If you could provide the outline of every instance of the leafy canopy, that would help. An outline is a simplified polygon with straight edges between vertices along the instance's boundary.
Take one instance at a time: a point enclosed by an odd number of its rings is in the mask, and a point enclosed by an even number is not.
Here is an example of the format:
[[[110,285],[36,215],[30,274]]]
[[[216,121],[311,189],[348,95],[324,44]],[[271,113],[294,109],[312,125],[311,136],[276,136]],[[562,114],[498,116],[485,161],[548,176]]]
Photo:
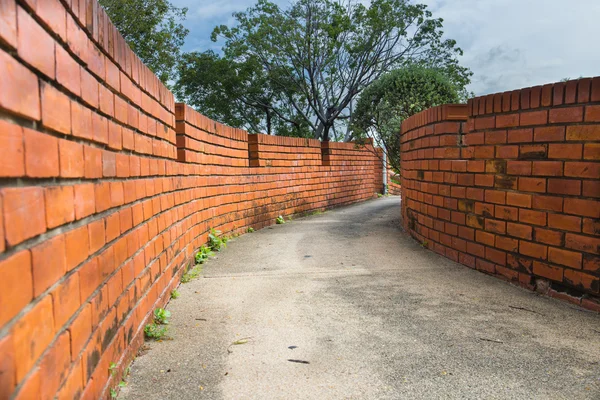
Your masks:
[[[363,91],[355,109],[352,130],[356,139],[373,138],[383,149],[387,156],[389,164],[396,172],[400,172],[400,129],[402,121],[415,114],[432,107],[439,105],[459,102],[461,94],[461,87],[452,82],[441,70],[432,68],[425,68],[419,65],[413,65],[394,70],[382,76]]]
[[[298,136],[311,136],[322,140],[351,138],[350,122],[353,114],[353,103],[360,93],[387,71],[409,64],[418,64],[443,70],[455,86],[464,88],[469,82],[471,71],[459,65],[457,58],[462,53],[454,41],[442,39],[442,20],[433,18],[425,5],[413,4],[407,0],[372,0],[369,6],[353,1],[346,2],[327,0],[295,0],[286,10],[267,0],[259,0],[257,4],[243,12],[234,13],[235,25],[230,27],[224,25],[214,28],[212,41],[223,40],[223,56],[209,52],[186,55],[179,71],[180,78],[176,86],[177,95],[210,116],[232,125],[255,131],[261,130]]]
[[[181,58],[181,48],[189,31],[179,22],[185,19],[187,8],[178,8],[174,6],[167,0],[99,0],[113,23],[136,54],[158,77],[165,84],[175,79],[176,67]]]

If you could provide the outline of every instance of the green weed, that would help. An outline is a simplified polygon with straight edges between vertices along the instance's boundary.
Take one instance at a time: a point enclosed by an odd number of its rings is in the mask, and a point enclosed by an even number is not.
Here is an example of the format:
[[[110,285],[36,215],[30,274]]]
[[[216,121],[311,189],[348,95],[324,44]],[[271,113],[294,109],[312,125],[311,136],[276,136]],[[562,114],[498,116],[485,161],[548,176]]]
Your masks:
[[[180,297],[180,293],[177,289],[173,289],[171,292],[171,299],[176,299]]]
[[[247,228],[247,233],[253,233],[255,231],[254,228],[250,227]]]
[[[207,261],[209,257],[214,255],[213,251],[208,247],[203,245],[196,254],[195,257],[196,264],[202,264],[206,261]]]
[[[276,219],[276,224],[285,224],[285,220],[282,216],[278,216]]]
[[[226,242],[227,244],[228,238],[225,236],[221,236],[221,231],[217,230],[213,229],[211,229],[208,237],[208,247],[213,251],[220,251],[221,249],[226,247]]]
[[[154,320],[155,322],[160,324],[165,325],[169,323],[168,318],[170,318],[171,314],[171,312],[162,308],[156,308],[154,312]]]
[[[154,323],[150,324],[147,324],[144,329],[145,338],[155,340],[159,340],[163,339],[166,335],[168,328],[165,326],[161,326]]]

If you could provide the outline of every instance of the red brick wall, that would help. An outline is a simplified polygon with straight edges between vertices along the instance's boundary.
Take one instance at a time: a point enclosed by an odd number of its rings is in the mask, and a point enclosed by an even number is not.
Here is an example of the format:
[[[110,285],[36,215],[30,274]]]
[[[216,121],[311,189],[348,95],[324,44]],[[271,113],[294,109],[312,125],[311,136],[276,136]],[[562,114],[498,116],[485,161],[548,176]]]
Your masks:
[[[401,186],[400,182],[401,178],[400,175],[396,174],[392,168],[388,167],[387,172],[387,186],[388,194],[393,195],[401,195]]]
[[[272,224],[278,215],[286,216],[367,199],[380,190],[381,168],[372,151],[355,149],[353,144],[321,144],[316,141],[254,135],[213,122],[183,105],[175,104],[173,96],[131,51],[95,0],[45,1],[0,0],[0,399],[107,398],[143,340],[143,326],[154,308],[164,305],[194,250],[206,241],[208,228],[215,227],[227,234]],[[113,377],[108,368],[112,361],[118,365]]]
[[[547,85],[475,98],[466,105],[448,105],[434,108],[414,116],[404,122],[402,128],[402,189],[404,197],[402,208],[405,229],[429,248],[455,261],[531,289],[535,289],[600,311],[600,77]]]

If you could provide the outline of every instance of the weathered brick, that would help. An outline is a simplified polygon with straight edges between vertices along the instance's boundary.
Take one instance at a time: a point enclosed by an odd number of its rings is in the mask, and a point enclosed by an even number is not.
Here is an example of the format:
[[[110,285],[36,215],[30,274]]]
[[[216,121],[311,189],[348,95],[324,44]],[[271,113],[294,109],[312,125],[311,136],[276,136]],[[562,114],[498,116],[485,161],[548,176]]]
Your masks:
[[[39,244],[31,249],[32,257],[34,296],[38,296],[60,279],[66,273],[66,251],[64,235],[60,235]]]
[[[55,77],[55,43],[51,36],[22,8],[18,6],[18,24],[19,28],[18,41],[18,54],[22,59],[53,80]]]
[[[28,239],[43,233],[46,231],[46,225],[43,189],[36,187],[29,187],[25,188],[6,188],[1,190],[3,211],[3,218],[5,225],[5,237],[6,241],[9,246],[14,246]]]

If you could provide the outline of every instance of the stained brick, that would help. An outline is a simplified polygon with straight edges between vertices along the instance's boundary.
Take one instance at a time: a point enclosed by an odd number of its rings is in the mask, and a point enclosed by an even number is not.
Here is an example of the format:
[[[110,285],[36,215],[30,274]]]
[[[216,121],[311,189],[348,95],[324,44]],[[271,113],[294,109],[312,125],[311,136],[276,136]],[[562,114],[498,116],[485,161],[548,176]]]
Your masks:
[[[66,273],[66,257],[65,236],[61,235],[45,241],[39,244],[31,249],[33,270],[34,296],[38,296],[60,279]]]

